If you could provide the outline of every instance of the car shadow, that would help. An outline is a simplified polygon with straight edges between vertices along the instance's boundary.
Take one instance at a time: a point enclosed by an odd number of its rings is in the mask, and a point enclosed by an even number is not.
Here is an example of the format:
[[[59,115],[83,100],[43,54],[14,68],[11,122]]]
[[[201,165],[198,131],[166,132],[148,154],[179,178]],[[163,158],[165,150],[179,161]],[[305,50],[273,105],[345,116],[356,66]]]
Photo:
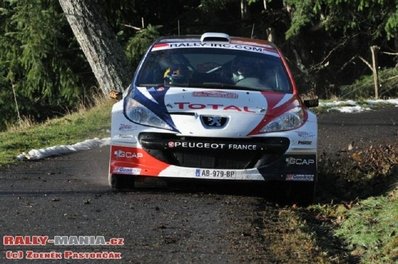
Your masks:
[[[302,203],[297,197],[297,195],[292,195],[291,182],[246,181],[223,180],[188,179],[148,177],[140,177],[140,182],[135,181],[134,185],[122,190],[116,191],[125,193],[134,192],[153,193],[186,194],[200,194],[223,195],[242,196],[260,198],[262,203],[280,206],[299,205],[308,205],[308,200]]]

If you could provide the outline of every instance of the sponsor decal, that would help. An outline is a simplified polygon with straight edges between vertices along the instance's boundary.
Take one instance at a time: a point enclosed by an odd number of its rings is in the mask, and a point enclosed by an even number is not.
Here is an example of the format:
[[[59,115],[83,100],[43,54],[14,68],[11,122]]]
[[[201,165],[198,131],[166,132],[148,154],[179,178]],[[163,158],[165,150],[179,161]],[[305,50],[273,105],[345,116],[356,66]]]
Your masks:
[[[311,138],[315,137],[315,134],[310,132],[304,131],[295,131],[299,137],[306,138]]]
[[[228,149],[231,150],[259,150],[263,150],[263,147],[259,147],[258,145],[254,144],[228,144]]]
[[[166,144],[168,148],[173,148],[194,149],[203,149],[224,150],[247,150],[251,151],[264,150],[265,148],[266,147],[255,144],[241,144],[225,143],[203,142],[198,142],[178,141],[170,141]]]
[[[237,50],[241,50],[253,52],[262,53],[276,57],[279,57],[279,54],[277,52],[269,50],[269,45],[268,47],[264,47],[253,45],[238,44],[226,43],[220,43],[198,42],[179,42],[177,43],[163,43],[155,44],[152,49],[152,51],[153,51],[176,48],[221,48]]]
[[[312,143],[312,141],[300,140],[298,142],[299,145],[311,145]]]
[[[238,94],[236,93],[220,91],[198,91],[192,93],[193,97],[214,97],[221,98],[236,99],[238,98]]]
[[[253,45],[253,43],[245,41],[240,40],[238,41],[237,42],[237,43],[247,45]],[[265,44],[263,44],[261,45],[269,49],[273,50],[274,49],[271,45]]]
[[[135,159],[138,159],[143,158],[143,153],[132,152],[128,151],[119,150],[115,150],[114,152],[114,156],[117,158]]]
[[[130,131],[135,129],[133,129],[134,127],[132,125],[128,124],[120,124],[119,129],[119,131]]]
[[[286,179],[286,181],[314,181],[314,175],[312,174],[287,174]]]
[[[141,173],[141,169],[139,168],[122,167],[116,167],[113,171],[113,173],[118,174],[136,175],[140,175]]]
[[[199,103],[181,102],[175,102],[174,104],[178,107],[176,108],[183,110],[187,109],[194,110],[207,109],[218,110],[229,111],[246,112],[255,113],[257,112],[251,109],[247,106],[226,105],[220,104],[203,104]]]
[[[309,158],[299,158],[289,157],[285,159],[288,166],[290,165],[305,166],[314,165],[315,163],[315,159]]]
[[[103,236],[55,236],[50,238],[49,236],[21,236],[3,235],[3,246],[8,247],[16,247],[19,249],[25,246],[43,246],[41,247],[50,246],[53,250],[55,246],[61,246],[62,248],[70,246],[102,246],[100,247],[109,246],[124,246],[125,244],[124,238],[113,238],[107,239]],[[49,260],[72,259],[122,259],[122,253],[113,251],[93,251],[85,250],[84,252],[80,252],[69,250],[58,251],[58,250],[47,251],[37,250],[7,250],[5,253],[5,259],[10,260],[26,259],[27,260]]]
[[[168,147],[171,148],[180,148],[199,149],[224,149],[226,144],[220,143],[200,142],[193,142],[175,141],[172,141],[168,142]]]

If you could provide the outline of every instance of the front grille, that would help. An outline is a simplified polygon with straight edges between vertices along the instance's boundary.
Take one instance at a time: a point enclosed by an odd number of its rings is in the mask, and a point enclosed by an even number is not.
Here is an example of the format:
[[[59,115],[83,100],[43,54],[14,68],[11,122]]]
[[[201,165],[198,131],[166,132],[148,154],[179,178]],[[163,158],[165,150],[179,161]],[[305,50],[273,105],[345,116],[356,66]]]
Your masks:
[[[145,151],[157,159],[169,164],[179,166],[198,168],[235,169],[245,169],[263,167],[279,159],[285,152],[289,146],[289,139],[280,137],[236,139],[226,138],[211,138],[189,137],[183,137],[172,134],[150,133],[141,133],[139,136],[139,141]]]

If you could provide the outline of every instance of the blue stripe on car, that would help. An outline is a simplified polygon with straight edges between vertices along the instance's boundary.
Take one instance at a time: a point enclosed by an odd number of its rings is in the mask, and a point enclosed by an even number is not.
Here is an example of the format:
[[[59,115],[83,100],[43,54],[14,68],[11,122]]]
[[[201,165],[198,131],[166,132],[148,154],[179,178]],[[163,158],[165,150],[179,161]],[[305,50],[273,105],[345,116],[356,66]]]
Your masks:
[[[147,89],[150,94],[157,103],[148,98],[142,93],[138,89],[134,89],[132,94],[132,98],[136,100],[136,101],[140,103],[151,111],[168,124],[174,131],[179,132],[170,115],[168,111],[164,101],[168,88],[164,87],[151,87]]]

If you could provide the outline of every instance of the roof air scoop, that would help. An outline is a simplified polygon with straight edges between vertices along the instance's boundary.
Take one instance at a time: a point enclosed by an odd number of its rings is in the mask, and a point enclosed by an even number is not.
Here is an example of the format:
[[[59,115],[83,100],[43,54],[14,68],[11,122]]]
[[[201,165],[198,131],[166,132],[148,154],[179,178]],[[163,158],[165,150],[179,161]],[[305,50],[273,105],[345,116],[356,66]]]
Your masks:
[[[230,37],[228,34],[222,33],[212,32],[208,32],[201,35],[200,41],[203,43],[204,42],[230,42]]]

